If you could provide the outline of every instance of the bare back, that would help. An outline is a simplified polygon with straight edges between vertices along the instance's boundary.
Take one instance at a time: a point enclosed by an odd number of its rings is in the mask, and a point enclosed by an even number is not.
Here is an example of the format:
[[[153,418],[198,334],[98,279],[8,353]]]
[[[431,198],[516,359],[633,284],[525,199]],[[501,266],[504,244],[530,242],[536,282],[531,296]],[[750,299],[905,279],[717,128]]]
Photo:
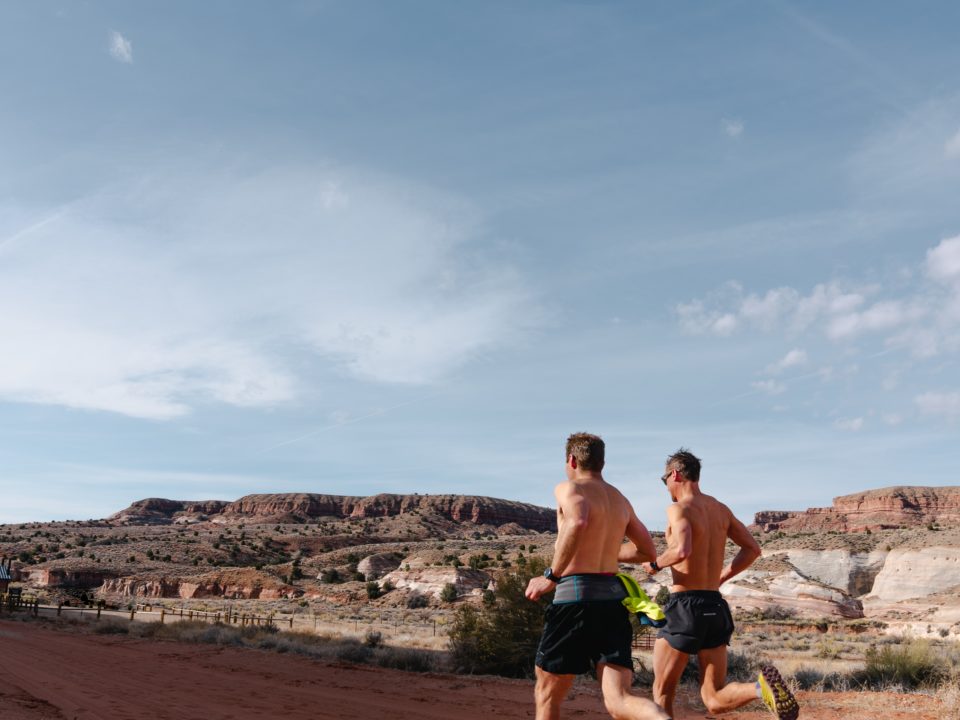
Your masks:
[[[727,506],[709,495],[697,494],[696,496],[678,501],[668,509],[669,525],[666,532],[666,539],[669,545],[677,532],[691,532],[690,555],[671,567],[673,578],[672,592],[692,590],[718,590],[721,583],[721,575],[724,565],[726,542],[730,534],[732,524],[738,523]]]
[[[558,532],[557,551],[559,555],[561,541],[571,529],[571,524],[577,524],[576,541],[569,550],[570,558],[563,570],[564,575],[588,573],[616,573],[618,569],[618,553],[633,513],[630,504],[618,490],[601,479],[573,479],[558,485],[555,491],[558,502]]]

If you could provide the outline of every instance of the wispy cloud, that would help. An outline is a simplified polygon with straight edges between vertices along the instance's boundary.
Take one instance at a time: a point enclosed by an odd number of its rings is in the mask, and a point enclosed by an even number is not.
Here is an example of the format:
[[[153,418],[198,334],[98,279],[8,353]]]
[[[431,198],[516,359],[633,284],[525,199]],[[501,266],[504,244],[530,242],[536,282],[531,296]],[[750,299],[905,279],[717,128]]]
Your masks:
[[[120,33],[116,31],[112,31],[110,35],[109,52],[113,58],[122,63],[129,64],[133,64],[133,54],[132,43]]]
[[[945,143],[944,152],[948,158],[953,158],[960,157],[960,129]]]
[[[807,354],[803,349],[795,348],[786,353],[779,361],[768,366],[766,371],[770,374],[779,374],[788,369],[806,364],[808,359]]]
[[[929,275],[936,280],[950,282],[960,280],[960,235],[942,240],[938,245],[927,252],[926,261],[926,268]]]
[[[857,432],[863,429],[864,425],[864,421],[863,417],[855,417],[857,418],[839,419],[834,422],[834,427],[840,430],[852,432]]]
[[[752,387],[761,392],[770,395],[776,395],[784,393],[787,388],[785,384],[775,380],[769,379],[752,383]]]
[[[946,417],[952,419],[960,418],[960,392],[928,392],[920,395],[915,398],[915,402],[919,410],[923,413],[929,415]]]
[[[722,121],[723,132],[729,137],[734,139],[738,138],[743,134],[745,127],[743,122],[738,119],[725,118]]]
[[[946,239],[927,251],[922,272],[900,273],[901,277],[916,277],[912,287],[902,291],[899,297],[879,297],[883,291],[881,285],[830,282],[818,284],[808,294],[788,286],[747,294],[739,282],[728,282],[706,296],[676,305],[675,312],[681,328],[690,334],[711,334],[723,337],[750,331],[783,334],[788,339],[815,330],[834,342],[849,342],[864,335],[883,335],[892,348],[913,344],[918,354],[930,356],[943,347],[944,331],[960,330],[960,236]],[[802,356],[787,354],[781,362],[798,362]],[[776,366],[769,366],[767,372],[776,372]]]
[[[184,415],[200,404],[214,402],[243,407],[270,407],[294,401],[322,370],[351,374],[372,382],[429,384],[536,322],[536,312],[517,273],[499,258],[488,258],[469,242],[476,214],[453,197],[384,177],[303,169],[283,169],[240,176],[186,167],[179,172],[160,172],[99,192],[29,228],[31,232],[1,246],[0,328],[7,350],[0,358],[0,398],[116,412],[143,418],[165,419]]]

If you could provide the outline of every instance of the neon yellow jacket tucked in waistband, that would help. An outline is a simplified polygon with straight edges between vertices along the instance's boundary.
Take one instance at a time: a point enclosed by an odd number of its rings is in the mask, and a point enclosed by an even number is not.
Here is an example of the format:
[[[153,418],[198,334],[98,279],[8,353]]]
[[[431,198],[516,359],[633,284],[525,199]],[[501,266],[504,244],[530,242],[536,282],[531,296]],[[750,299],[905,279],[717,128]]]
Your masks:
[[[630,612],[645,615],[655,622],[665,620],[665,616],[659,605],[649,597],[632,576],[619,572],[616,576],[623,584],[627,593],[627,597],[623,599],[622,603]]]

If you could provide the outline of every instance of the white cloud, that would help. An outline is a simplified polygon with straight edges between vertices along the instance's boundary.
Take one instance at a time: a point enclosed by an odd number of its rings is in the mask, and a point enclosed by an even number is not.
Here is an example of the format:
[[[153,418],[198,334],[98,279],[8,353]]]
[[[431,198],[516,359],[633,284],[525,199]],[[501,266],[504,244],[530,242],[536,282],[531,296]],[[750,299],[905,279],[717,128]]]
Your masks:
[[[960,157],[960,129],[945,143],[944,150],[947,157],[951,158],[956,157]]]
[[[744,133],[744,124],[741,120],[726,118],[722,120],[722,125],[724,133],[729,137],[734,138],[738,138]]]
[[[896,413],[887,413],[882,416],[883,422],[890,426],[899,426],[903,421],[902,416]]]
[[[917,406],[923,414],[942,416],[949,418],[955,418],[960,417],[960,392],[949,392],[941,393],[930,392],[919,395],[914,399]]]
[[[925,312],[923,308],[916,306],[907,306],[899,301],[881,301],[862,312],[848,313],[831,319],[826,330],[828,336],[833,339],[846,339],[867,332],[889,330],[905,323],[919,319]]]
[[[807,353],[801,349],[796,348],[789,351],[783,358],[767,367],[767,372],[771,374],[778,374],[790,368],[806,364],[807,360]]]
[[[0,399],[111,411],[144,418],[167,419],[188,413],[199,404],[212,402],[244,407],[269,407],[297,399],[311,374],[331,369],[375,382],[432,383],[480,353],[510,339],[537,319],[522,284],[510,266],[486,258],[468,243],[473,212],[453,198],[381,177],[286,169],[240,177],[185,168],[182,172],[152,176],[111,188],[51,215],[52,220],[0,239],[0,333],[7,349],[0,357]]]
[[[786,385],[778,381],[771,379],[758,381],[752,383],[752,388],[769,395],[779,395],[786,391]]]
[[[677,305],[675,310],[685,331],[695,334],[711,333],[728,336],[740,328],[752,328],[768,331],[787,329],[791,332],[799,332],[824,319],[841,318],[852,313],[865,302],[866,295],[877,291],[876,287],[865,287],[855,291],[847,291],[834,283],[816,285],[807,296],[790,287],[773,288],[762,294],[752,293],[745,295],[739,283],[730,282],[708,297]],[[856,325],[871,325],[883,324],[883,317],[888,309],[880,304],[862,317],[857,316],[852,322]]]
[[[926,265],[929,276],[936,280],[943,281],[951,281],[960,279],[960,235],[941,240],[936,247],[927,251],[926,260]]]
[[[119,32],[113,31],[110,36],[109,52],[112,57],[120,62],[127,64],[133,63],[133,56],[132,43]]]
[[[844,419],[839,419],[834,422],[834,427],[840,430],[854,432],[860,431],[864,425],[864,420],[861,416],[856,418]]]

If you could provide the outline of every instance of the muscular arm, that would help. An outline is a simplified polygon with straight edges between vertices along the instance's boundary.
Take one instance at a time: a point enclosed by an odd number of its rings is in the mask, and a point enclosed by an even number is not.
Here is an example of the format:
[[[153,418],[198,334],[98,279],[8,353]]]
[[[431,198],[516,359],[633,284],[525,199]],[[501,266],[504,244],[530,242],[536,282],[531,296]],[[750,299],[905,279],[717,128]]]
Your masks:
[[[571,562],[580,537],[587,523],[589,512],[589,505],[583,495],[578,492],[572,483],[566,482],[556,486],[555,493],[558,505],[558,534],[553,561],[551,567],[555,575],[562,576],[565,569]],[[525,594],[528,599],[535,600],[554,589],[555,583],[545,577],[533,577],[529,582]]]
[[[656,557],[656,549],[648,530],[638,518],[631,506],[630,511],[631,516],[625,531],[626,536],[629,542],[621,546],[618,555],[618,562],[637,563],[648,562]]]
[[[670,505],[667,510],[668,521],[670,529],[669,545],[666,551],[655,559],[661,569],[669,567],[683,561],[692,553],[693,529],[688,519],[678,505]]]
[[[582,533],[587,524],[589,516],[589,505],[583,495],[570,483],[561,483],[555,490],[555,494],[563,519],[558,530],[558,534],[553,561],[551,566],[555,575],[562,576],[566,567],[570,564]]]
[[[761,554],[760,546],[744,525],[731,513],[727,537],[740,547],[740,550],[732,560],[730,564],[725,567],[721,573],[720,580],[721,584],[740,573],[752,564]]]

